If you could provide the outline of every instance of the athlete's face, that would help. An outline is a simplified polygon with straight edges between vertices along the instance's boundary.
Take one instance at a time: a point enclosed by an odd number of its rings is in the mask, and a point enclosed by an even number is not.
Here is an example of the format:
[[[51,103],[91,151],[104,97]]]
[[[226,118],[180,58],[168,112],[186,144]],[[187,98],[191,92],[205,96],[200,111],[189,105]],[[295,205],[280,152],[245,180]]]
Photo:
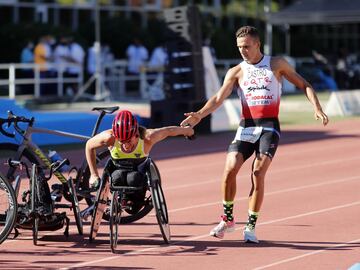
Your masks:
[[[260,48],[260,42],[259,40],[248,35],[243,37],[239,37],[235,40],[237,41],[237,46],[242,57],[246,62],[252,64],[257,63],[260,59],[261,55]]]
[[[128,140],[124,141],[120,141],[120,143],[122,147],[122,149],[126,152],[132,152],[135,148],[138,142],[138,139],[139,137],[137,133],[136,135],[132,137]]]

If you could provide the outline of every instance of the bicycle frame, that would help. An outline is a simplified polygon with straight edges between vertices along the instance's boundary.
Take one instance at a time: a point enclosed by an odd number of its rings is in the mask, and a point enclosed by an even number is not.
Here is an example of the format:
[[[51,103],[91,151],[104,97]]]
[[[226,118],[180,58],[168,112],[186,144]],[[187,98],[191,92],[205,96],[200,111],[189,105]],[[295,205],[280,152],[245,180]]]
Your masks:
[[[78,139],[82,141],[87,141],[91,136],[86,136],[79,134],[56,130],[52,130],[44,128],[37,128],[32,126],[28,126],[23,136],[23,141],[19,144],[19,148],[14,158],[15,160],[19,160],[21,156],[25,149],[29,149],[32,154],[33,152],[39,161],[41,161],[49,170],[52,163],[45,153],[41,150],[39,146],[35,144],[32,140],[32,134],[47,134],[73,138]],[[67,180],[61,172],[57,171],[54,174],[59,180],[61,183],[66,184]],[[82,167],[85,165],[83,161]]]

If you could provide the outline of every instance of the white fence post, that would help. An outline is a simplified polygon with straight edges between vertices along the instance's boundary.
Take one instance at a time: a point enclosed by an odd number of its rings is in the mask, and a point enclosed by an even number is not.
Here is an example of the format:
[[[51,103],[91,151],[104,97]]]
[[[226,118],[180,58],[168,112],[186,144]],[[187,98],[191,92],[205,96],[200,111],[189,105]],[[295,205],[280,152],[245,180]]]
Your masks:
[[[9,69],[9,98],[14,99],[15,99],[15,70],[15,66],[12,64],[10,64]]]

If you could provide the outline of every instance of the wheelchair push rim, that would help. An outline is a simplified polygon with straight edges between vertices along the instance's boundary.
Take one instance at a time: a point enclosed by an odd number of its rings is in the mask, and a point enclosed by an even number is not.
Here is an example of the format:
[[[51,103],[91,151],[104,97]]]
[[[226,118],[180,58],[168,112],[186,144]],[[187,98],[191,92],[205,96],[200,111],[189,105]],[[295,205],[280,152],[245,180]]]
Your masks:
[[[150,188],[152,196],[153,205],[155,209],[157,221],[164,241],[166,244],[170,244],[171,236],[169,222],[167,207],[164,194],[162,188],[160,184],[160,176],[157,169],[155,164],[151,160],[150,169]]]

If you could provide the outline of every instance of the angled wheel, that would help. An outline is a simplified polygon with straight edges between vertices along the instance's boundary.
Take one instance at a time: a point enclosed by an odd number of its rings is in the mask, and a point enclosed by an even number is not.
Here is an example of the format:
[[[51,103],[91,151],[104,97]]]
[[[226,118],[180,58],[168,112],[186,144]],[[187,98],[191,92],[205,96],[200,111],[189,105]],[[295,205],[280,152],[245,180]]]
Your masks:
[[[171,239],[168,212],[164,194],[160,184],[160,175],[159,175],[155,165],[152,161],[150,164],[150,175],[151,179],[150,184],[150,188],[152,196],[153,205],[155,209],[157,221],[159,225],[161,233],[166,244],[169,244]]]
[[[109,178],[107,175],[103,175],[100,186],[99,190],[98,190],[94,204],[92,219],[91,223],[89,239],[91,243],[96,237],[99,228],[101,224],[102,217],[108,202],[109,184]]]
[[[70,177],[68,181],[69,190],[72,196],[72,200],[71,200],[74,216],[79,234],[82,235],[83,233],[83,225],[80,213],[80,211],[78,199],[75,193],[75,187],[72,178]]]
[[[0,244],[5,241],[8,236],[12,230],[14,226],[16,220],[17,212],[17,205],[15,192],[9,183],[0,172]]]
[[[121,217],[121,205],[119,205],[119,200],[122,196],[122,193],[118,191],[114,191],[113,194],[111,202],[110,215],[109,226],[110,224],[110,244],[112,252],[115,253],[116,251],[117,246],[118,242],[118,228],[120,223]]]

